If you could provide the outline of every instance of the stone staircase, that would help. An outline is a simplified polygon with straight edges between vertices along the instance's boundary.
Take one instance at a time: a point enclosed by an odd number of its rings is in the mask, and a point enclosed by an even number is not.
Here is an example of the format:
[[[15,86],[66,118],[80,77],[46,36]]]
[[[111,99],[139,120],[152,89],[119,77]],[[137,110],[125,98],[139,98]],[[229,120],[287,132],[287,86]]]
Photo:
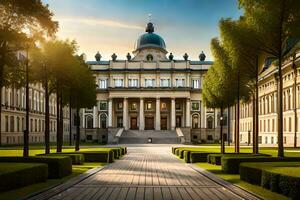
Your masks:
[[[180,139],[177,135],[175,131],[167,130],[156,131],[154,130],[145,130],[141,131],[137,130],[127,130],[125,131],[124,131],[119,139],[119,143],[122,144],[145,144],[149,143],[158,144],[178,144],[180,143]],[[150,139],[151,137],[152,141],[153,142],[148,142],[149,137]]]

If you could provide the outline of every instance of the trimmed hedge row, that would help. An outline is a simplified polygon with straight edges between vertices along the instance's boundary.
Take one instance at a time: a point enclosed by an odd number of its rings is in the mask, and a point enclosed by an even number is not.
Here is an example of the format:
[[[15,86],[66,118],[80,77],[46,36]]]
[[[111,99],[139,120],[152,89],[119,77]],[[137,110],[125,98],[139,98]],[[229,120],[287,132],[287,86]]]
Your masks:
[[[219,153],[212,153],[214,154],[209,154],[207,157],[207,162],[211,164],[217,165],[221,165],[221,160],[222,156],[238,156],[243,155],[241,156],[248,155],[254,155],[250,153],[238,153],[240,154],[234,153],[227,153],[223,154]],[[262,154],[258,154],[264,156],[268,156],[270,155]]]
[[[300,172],[298,176],[291,176],[287,174],[283,174],[274,170],[275,168],[296,167],[298,170],[300,166],[300,162],[270,162],[266,163],[240,163],[240,178],[243,180],[253,184],[259,185],[265,188],[269,189],[274,192],[280,193],[293,199],[299,199],[300,195]],[[290,168],[286,169],[289,170]]]
[[[29,185],[37,183],[46,181],[48,177],[48,168],[47,164],[37,163],[14,163],[8,162],[10,163],[0,163],[0,191],[5,191],[18,188]]]
[[[202,162],[207,162],[207,156],[210,154],[212,154],[212,152],[191,152],[190,155],[190,161],[191,163]]]
[[[65,176],[70,175],[72,172],[72,161],[70,157],[66,156],[35,156],[33,157],[0,157],[0,162],[8,162],[27,163],[44,163],[48,165],[48,178],[52,179],[53,178],[61,178]]]
[[[88,151],[70,152],[66,152],[66,154],[83,154],[86,162],[99,162],[110,163],[114,162],[114,151],[112,150],[109,150],[105,151]]]
[[[51,153],[49,154],[39,154],[42,156],[67,156],[71,158],[72,160],[72,164],[75,165],[82,165],[84,163],[85,159],[83,154],[77,153],[79,154],[75,153]]]
[[[300,161],[300,157],[285,157],[284,159],[280,159],[280,161],[277,157],[273,157],[264,155],[256,155],[258,156],[252,155],[249,156],[245,155],[239,155],[234,156],[222,156],[221,161],[222,166],[222,170],[226,173],[233,174],[237,174],[239,173],[239,169],[240,163],[247,162],[266,162],[293,161]]]

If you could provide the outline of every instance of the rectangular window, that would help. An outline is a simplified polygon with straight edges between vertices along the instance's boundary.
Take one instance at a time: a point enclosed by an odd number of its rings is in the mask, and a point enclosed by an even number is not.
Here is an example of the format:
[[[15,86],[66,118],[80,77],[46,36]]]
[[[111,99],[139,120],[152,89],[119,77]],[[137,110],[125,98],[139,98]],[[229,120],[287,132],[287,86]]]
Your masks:
[[[175,106],[176,110],[181,110],[181,103],[177,102],[176,102]]]
[[[146,104],[146,109],[148,110],[152,110],[153,109],[152,106],[152,102],[150,101],[149,100]]]
[[[185,83],[184,85],[185,79],[176,79],[176,87],[184,87]]]
[[[105,101],[100,101],[99,106],[99,110],[104,111],[108,110],[107,109],[107,102]]]
[[[131,110],[137,110],[137,103],[133,102],[131,105]]]
[[[123,108],[123,103],[122,102],[118,102],[117,105],[117,110],[122,110]]]
[[[138,87],[138,79],[129,79],[128,84],[129,87]]]
[[[118,116],[117,119],[117,126],[118,128],[122,128],[123,126],[123,117],[122,116]]]
[[[289,132],[293,131],[292,130],[292,120],[290,116],[289,118]]]
[[[161,105],[161,109],[162,111],[166,111],[167,109],[167,104],[164,102],[162,102]]]
[[[99,82],[99,88],[102,89],[106,89],[107,87],[107,79],[100,79]]]
[[[200,109],[200,102],[192,102],[192,110],[195,111],[199,111]]]
[[[262,145],[262,136],[259,136],[258,140],[260,141],[258,141],[260,145],[261,143]]]
[[[155,79],[145,79],[145,87],[155,87]]]
[[[124,82],[123,79],[114,79],[114,83],[115,87],[123,87],[124,86]]]
[[[192,81],[192,88],[196,89],[200,89],[200,80],[199,79],[195,79],[193,80]]]
[[[160,82],[160,87],[170,87],[170,79],[161,79]]]
[[[266,135],[265,140],[265,144],[269,143],[268,142],[268,137]]]

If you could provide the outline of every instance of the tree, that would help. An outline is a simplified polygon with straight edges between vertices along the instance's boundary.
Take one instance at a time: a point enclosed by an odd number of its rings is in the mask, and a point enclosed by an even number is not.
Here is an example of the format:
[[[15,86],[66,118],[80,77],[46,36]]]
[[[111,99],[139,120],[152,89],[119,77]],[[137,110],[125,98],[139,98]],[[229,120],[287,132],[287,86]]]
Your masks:
[[[256,41],[255,35],[248,27],[243,18],[239,18],[241,19],[234,21],[230,19],[221,19],[220,24],[221,37],[225,47],[229,53],[232,60],[236,68],[243,72],[243,74],[239,74],[238,78],[243,80],[243,85],[244,83],[248,86],[250,94],[248,95],[252,96],[252,105],[253,121],[252,125],[253,133],[253,153],[258,155],[258,135],[259,131],[258,126],[258,87],[259,65],[259,57],[262,57],[261,52],[254,46],[248,45]],[[239,132],[239,130],[236,131]]]
[[[244,15],[247,23],[257,36],[256,42],[252,43],[261,51],[277,59],[278,61],[278,99],[277,119],[278,121],[277,126],[278,130],[278,157],[284,157],[283,136],[283,102],[282,93],[283,89],[282,76],[282,63],[288,52],[287,49],[288,40],[295,38],[299,38],[300,34],[300,1],[296,0],[263,0],[265,1],[257,0],[239,0],[239,5],[244,11]]]
[[[64,89],[68,86],[69,80],[73,78],[67,75],[73,70],[73,66],[77,58],[75,58],[74,54],[77,48],[74,41],[68,41],[52,40],[47,42],[42,43],[41,48],[35,48],[31,50],[31,60],[33,79],[34,81],[41,82],[45,92],[45,152],[46,154],[50,152],[50,147],[49,140],[50,142],[49,117],[49,99],[50,95],[56,93],[57,97],[57,122],[58,126],[57,131],[57,151],[61,153],[62,147],[62,119],[63,115],[62,108],[65,104],[62,103],[62,93]]]
[[[72,100],[72,104],[68,104],[76,110],[76,134],[75,147],[75,151],[79,151],[80,147],[79,148],[80,140],[80,115],[79,113],[81,108],[88,108],[93,107],[96,103],[96,84],[95,79],[91,72],[89,68],[83,59],[83,55],[77,56],[77,60],[72,66],[72,71],[67,75],[70,77],[69,82],[69,88],[65,91],[65,96]]]
[[[0,91],[1,91],[6,82],[3,80],[7,79],[5,71],[5,68],[10,68],[11,66],[9,60],[17,60],[16,51],[23,50],[27,50],[28,46],[28,43],[32,43],[34,40],[39,39],[44,35],[52,35],[56,32],[58,27],[58,23],[52,20],[53,14],[48,10],[48,5],[44,5],[40,0],[6,0],[4,1],[0,1],[0,69]],[[27,131],[24,137],[24,156],[28,156],[29,152],[28,143],[28,123],[27,125]],[[1,116],[0,118],[0,146],[1,144]],[[0,109],[0,117],[1,115],[1,107]]]
[[[203,100],[206,106],[210,108],[219,108],[221,113],[220,124],[221,126],[220,130],[221,148],[221,154],[225,153],[225,149],[223,129],[223,122],[222,120],[223,116],[223,112],[225,108],[234,104],[235,100],[235,95],[232,95],[232,86],[234,79],[235,81],[233,70],[228,53],[220,43],[218,39],[214,38],[211,43],[211,47],[215,60],[213,65],[206,74],[203,85]]]

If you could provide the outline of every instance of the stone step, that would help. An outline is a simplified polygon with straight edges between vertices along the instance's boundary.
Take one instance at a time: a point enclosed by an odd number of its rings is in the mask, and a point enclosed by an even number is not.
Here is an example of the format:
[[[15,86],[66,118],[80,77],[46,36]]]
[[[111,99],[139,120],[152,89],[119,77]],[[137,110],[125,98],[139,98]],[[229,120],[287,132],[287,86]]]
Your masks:
[[[120,137],[119,142],[119,144],[145,144],[149,143],[148,140],[148,138],[138,137],[139,138],[129,137]],[[178,144],[180,143],[180,139],[178,138],[152,138],[152,142],[150,143],[157,144]]]

